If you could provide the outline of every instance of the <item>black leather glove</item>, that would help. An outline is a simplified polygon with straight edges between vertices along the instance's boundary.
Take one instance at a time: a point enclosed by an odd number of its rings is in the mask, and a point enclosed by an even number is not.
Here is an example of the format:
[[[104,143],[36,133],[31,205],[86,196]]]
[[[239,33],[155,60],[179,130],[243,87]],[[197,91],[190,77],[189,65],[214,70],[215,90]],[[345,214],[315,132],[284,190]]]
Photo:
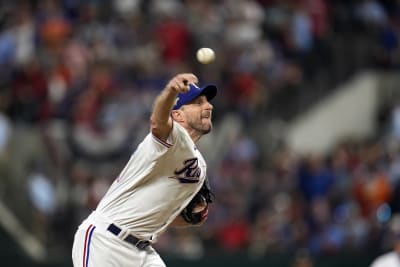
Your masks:
[[[207,179],[206,179],[203,184],[202,188],[199,191],[193,198],[187,206],[182,210],[181,215],[185,221],[191,224],[197,224],[203,221],[207,215],[208,211],[208,204],[213,202],[214,198],[214,194],[212,193]],[[201,205],[206,207],[204,209],[199,212],[195,212],[194,210],[197,206],[201,206]]]

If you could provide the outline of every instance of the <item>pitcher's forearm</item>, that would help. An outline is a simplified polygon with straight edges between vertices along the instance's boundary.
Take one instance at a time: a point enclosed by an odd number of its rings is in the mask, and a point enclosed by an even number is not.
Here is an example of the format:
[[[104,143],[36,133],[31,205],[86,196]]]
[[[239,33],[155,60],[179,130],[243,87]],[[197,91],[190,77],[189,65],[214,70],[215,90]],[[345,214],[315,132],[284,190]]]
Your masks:
[[[158,96],[154,102],[152,114],[150,119],[151,123],[151,132],[157,137],[165,140],[168,136],[172,128],[172,120],[170,114],[179,93],[186,93],[189,89],[189,83],[197,83],[197,77],[190,73],[185,73],[183,74],[179,74],[172,78]]]
[[[175,102],[178,94],[178,91],[171,87],[166,87],[157,97],[154,103],[151,118],[151,123],[157,125],[166,125],[168,122],[170,118],[170,113]]]

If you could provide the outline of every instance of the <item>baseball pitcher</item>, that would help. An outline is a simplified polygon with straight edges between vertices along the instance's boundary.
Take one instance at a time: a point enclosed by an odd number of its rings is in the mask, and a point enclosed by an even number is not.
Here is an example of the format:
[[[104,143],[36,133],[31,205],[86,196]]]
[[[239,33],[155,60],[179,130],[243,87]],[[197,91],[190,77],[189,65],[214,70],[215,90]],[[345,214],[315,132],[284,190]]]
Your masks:
[[[213,107],[209,101],[217,95],[217,88],[213,85],[198,87],[198,78],[189,72],[177,75],[171,79],[155,100],[150,121],[150,132],[138,146],[116,180],[113,183],[94,211],[83,221],[76,232],[72,251],[72,255],[74,267],[125,267],[160,267],[165,265],[158,253],[153,249],[152,244],[157,241],[157,237],[170,226],[201,225],[207,218],[208,204],[212,202],[211,194],[206,178],[206,162],[195,144],[205,134],[209,133],[212,128],[211,120]]]

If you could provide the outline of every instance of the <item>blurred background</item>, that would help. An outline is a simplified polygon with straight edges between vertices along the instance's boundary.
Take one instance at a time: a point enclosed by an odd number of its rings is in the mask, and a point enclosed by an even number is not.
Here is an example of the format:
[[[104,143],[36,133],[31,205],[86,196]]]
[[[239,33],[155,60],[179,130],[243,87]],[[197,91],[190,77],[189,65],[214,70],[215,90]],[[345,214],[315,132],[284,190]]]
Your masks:
[[[400,209],[400,77],[400,2],[393,0],[152,0],[73,0],[9,1],[1,0],[0,5],[0,256],[2,266],[71,266],[71,249],[74,233],[81,220],[90,213],[129,158],[136,146],[149,131],[148,121],[153,100],[171,77],[180,72],[195,72],[202,84],[213,83],[219,87],[219,95],[214,101],[214,131],[201,140],[201,148],[209,165],[209,178],[216,197],[206,224],[198,228],[168,230],[155,246],[168,266],[268,266],[293,267],[368,266],[376,256],[392,249],[395,235],[399,234],[397,220]],[[195,51],[201,47],[210,47],[216,51],[216,62],[203,66],[195,61]]]

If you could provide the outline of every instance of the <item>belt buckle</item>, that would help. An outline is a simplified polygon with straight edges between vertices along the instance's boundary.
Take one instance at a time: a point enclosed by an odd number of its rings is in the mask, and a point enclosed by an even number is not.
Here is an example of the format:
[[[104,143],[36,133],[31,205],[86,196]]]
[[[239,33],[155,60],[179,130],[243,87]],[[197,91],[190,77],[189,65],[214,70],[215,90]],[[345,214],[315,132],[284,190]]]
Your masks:
[[[138,249],[143,250],[148,246],[149,246],[150,242],[146,240],[138,240],[135,245]]]

